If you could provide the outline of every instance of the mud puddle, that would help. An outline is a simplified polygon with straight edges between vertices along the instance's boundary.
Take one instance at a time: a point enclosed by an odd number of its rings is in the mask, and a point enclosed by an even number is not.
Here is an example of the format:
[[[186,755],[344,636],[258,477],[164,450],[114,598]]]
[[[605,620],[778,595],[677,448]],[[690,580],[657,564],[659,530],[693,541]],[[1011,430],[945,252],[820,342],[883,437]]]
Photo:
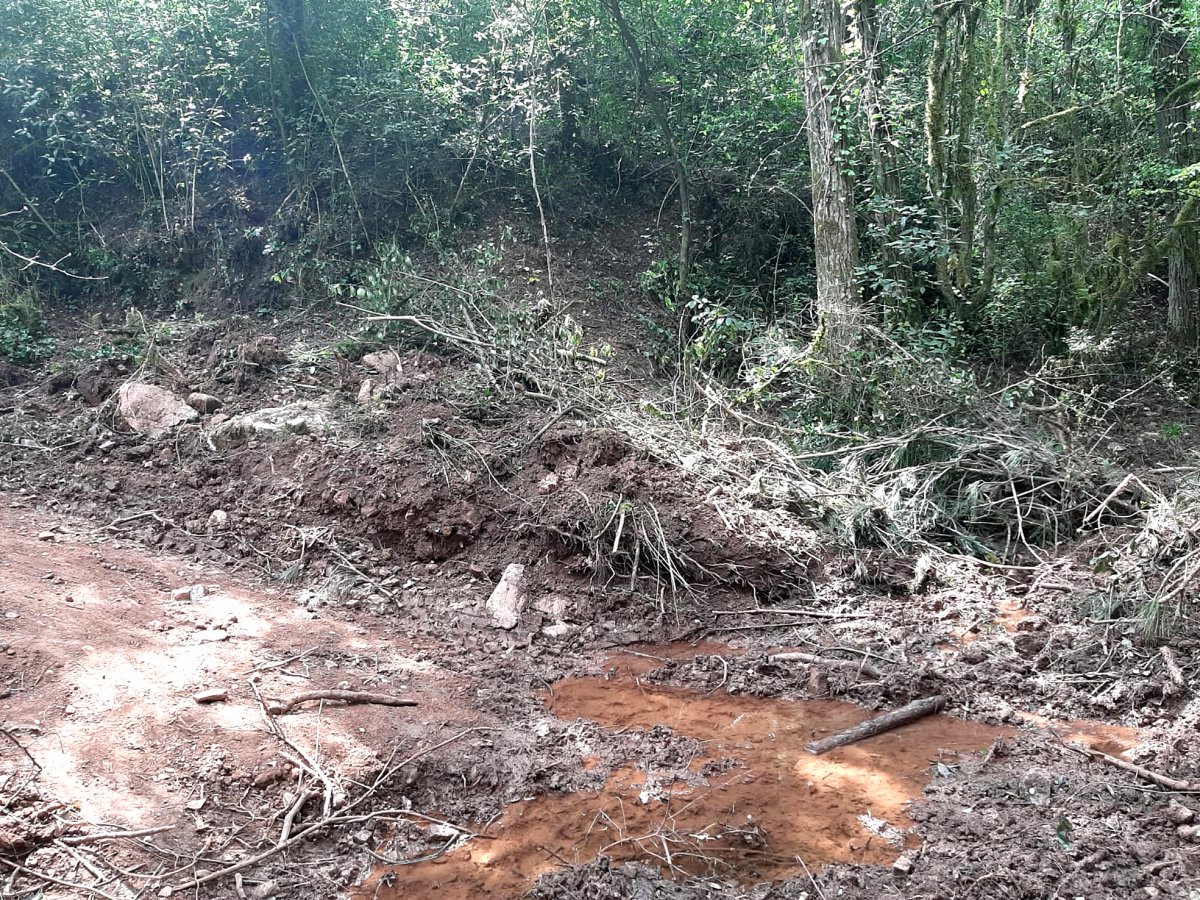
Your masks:
[[[656,768],[653,759],[626,759],[601,791],[539,797],[510,805],[502,817],[465,846],[430,862],[392,868],[375,874],[362,888],[364,897],[508,898],[522,895],[538,876],[560,866],[581,864],[602,854],[618,861],[636,860],[659,867],[665,875],[725,877],[749,884],[798,877],[828,862],[890,865],[911,839],[905,807],[935,776],[952,777],[963,755],[986,751],[1004,730],[938,715],[865,742],[817,757],[803,749],[809,741],[855,725],[872,714],[852,704],[828,701],[790,701],[652,687],[638,682],[636,662],[626,660],[608,669],[609,677],[569,679],[555,684],[546,704],[561,719],[587,718],[612,731],[647,731],[660,725],[701,743],[694,759],[667,769]],[[647,656],[670,656],[660,649]]]

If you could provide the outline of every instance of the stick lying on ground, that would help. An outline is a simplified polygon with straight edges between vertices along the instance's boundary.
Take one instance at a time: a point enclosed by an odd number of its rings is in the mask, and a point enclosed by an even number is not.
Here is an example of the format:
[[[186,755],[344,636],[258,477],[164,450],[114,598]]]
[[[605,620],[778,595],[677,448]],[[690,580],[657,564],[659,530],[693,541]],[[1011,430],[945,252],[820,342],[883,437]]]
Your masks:
[[[1187,793],[1200,792],[1200,782],[1191,782],[1169,777],[1110,755],[1098,750],[1072,743],[1064,744],[1070,749],[1096,760],[1101,761],[1128,772],[1168,790]]]
[[[937,712],[944,708],[946,701],[942,695],[914,701],[900,708],[868,720],[840,733],[808,744],[806,749],[815,755],[819,755],[833,749],[851,744],[896,728]]]
[[[417,701],[385,694],[345,690],[315,690],[297,694],[290,698],[269,704],[266,711],[271,715],[285,715],[301,703],[317,700],[327,700],[340,701],[350,704],[369,704],[399,707],[410,707],[418,705]]]
[[[799,662],[807,664],[852,671],[871,678],[878,679],[882,677],[881,672],[875,667],[863,661],[844,660],[818,656],[810,653],[795,651],[774,654],[767,657],[769,662]]]

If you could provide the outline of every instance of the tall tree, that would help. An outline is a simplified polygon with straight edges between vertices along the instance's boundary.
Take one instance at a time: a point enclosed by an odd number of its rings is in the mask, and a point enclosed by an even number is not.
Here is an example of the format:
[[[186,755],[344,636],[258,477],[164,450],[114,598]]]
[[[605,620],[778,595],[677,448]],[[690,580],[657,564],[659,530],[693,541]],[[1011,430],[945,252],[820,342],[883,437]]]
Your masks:
[[[1172,163],[1182,168],[1193,164],[1197,141],[1189,115],[1196,79],[1190,78],[1189,33],[1181,0],[1150,0],[1148,12],[1150,50],[1153,66],[1157,137],[1160,150]],[[1200,229],[1192,214],[1178,216],[1172,230],[1168,253],[1168,327],[1178,338],[1193,344],[1200,335],[1200,243],[1197,234]],[[1184,210],[1194,209],[1195,204],[1186,204]]]
[[[859,245],[855,211],[854,183],[847,166],[847,123],[840,120],[846,113],[843,49],[847,40],[846,22],[839,0],[800,0],[799,19],[810,158],[818,320],[817,353],[832,360],[842,357],[857,344],[867,319],[858,282]]]

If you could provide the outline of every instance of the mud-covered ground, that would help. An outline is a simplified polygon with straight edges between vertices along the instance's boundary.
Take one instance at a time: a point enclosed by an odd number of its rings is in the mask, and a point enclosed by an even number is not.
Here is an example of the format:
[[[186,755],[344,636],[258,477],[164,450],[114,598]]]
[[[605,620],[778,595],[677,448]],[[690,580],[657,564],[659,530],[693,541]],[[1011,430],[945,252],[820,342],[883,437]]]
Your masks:
[[[350,348],[338,342],[349,320],[318,312],[301,319],[57,321],[60,355],[39,371],[7,370],[0,396],[0,880],[3,896],[427,897],[647,898],[750,897],[1196,897],[1200,891],[1200,849],[1191,818],[1200,802],[1079,751],[1088,746],[1175,780],[1199,780],[1196,636],[1181,630],[1170,646],[1186,677],[1181,688],[1160,650],[1095,611],[1105,585],[1082,547],[1031,569],[994,569],[947,557],[926,562],[779,543],[733,528],[689,475],[657,464],[626,438],[537,397],[498,393],[479,371],[431,350]],[[154,437],[122,417],[119,388],[133,381],[216,398],[221,404]],[[915,698],[944,695],[949,712],[817,758],[805,744]],[[273,706],[311,691],[386,694],[414,707],[313,698],[281,713]],[[590,326],[604,338],[641,311],[618,292]],[[525,604],[509,623],[487,604],[502,579]],[[631,378],[652,378],[628,334],[614,361]]]

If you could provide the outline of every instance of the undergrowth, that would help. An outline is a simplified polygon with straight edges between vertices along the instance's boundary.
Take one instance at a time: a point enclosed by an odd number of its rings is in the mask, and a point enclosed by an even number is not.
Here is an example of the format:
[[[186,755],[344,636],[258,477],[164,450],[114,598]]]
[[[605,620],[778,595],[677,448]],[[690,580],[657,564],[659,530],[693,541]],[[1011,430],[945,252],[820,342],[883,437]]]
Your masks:
[[[47,354],[51,347],[39,305],[31,289],[19,283],[14,276],[0,271],[0,359],[19,364],[34,362]]]
[[[753,329],[721,317],[733,307],[692,297],[693,328],[681,350],[691,361],[653,395],[606,381],[606,351],[584,346],[581,328],[534,289],[516,303],[496,273],[503,248],[485,247],[448,259],[437,278],[424,274],[400,253],[391,253],[355,287],[340,288],[376,328],[397,329],[470,359],[495,391],[518,391],[619,431],[645,452],[693,475],[729,528],[751,533],[799,559],[818,544],[884,549],[911,557],[933,550],[994,562],[1038,562],[1085,530],[1120,524],[1143,529],[1118,552],[1127,573],[1117,588],[1134,603],[1146,636],[1160,634],[1180,613],[1200,572],[1200,526],[1183,524],[1200,520],[1200,487],[1194,508],[1152,490],[1131,491],[1101,441],[1132,389],[1115,379],[1110,349],[1086,340],[1026,373],[1000,381],[958,363],[963,335],[948,327],[871,332],[847,364],[833,368],[809,354],[803,327],[785,320]],[[579,524],[571,538],[589,549],[595,571],[629,577],[644,569],[676,589],[692,577],[685,552],[666,543],[649,510],[617,500]],[[1154,504],[1173,509],[1175,541],[1146,549],[1165,515]]]

